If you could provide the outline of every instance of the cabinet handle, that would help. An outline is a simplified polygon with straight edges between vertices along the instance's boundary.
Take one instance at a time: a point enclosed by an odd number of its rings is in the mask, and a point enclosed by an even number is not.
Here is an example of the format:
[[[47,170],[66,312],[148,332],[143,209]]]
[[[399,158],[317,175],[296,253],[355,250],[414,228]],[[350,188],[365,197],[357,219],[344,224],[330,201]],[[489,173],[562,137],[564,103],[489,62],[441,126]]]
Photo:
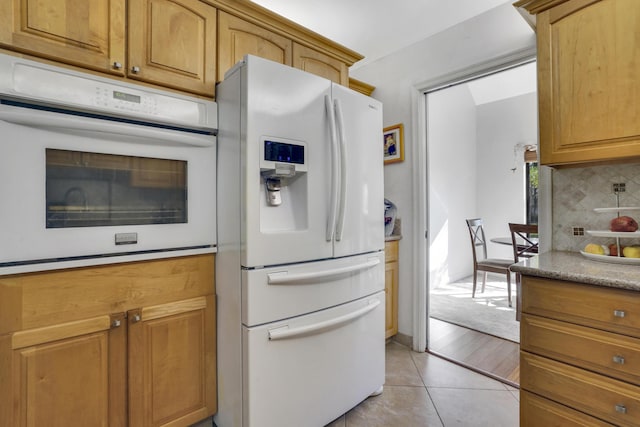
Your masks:
[[[614,310],[613,314],[615,315],[613,316],[620,318],[624,318],[626,313],[625,312],[624,310]]]
[[[615,407],[616,412],[623,414],[626,414],[627,412],[627,408],[622,404],[616,404]]]
[[[118,319],[114,319],[111,324],[111,327],[115,328],[121,326],[121,321]]]
[[[619,364],[621,365],[625,363],[625,359],[623,356],[619,355],[614,355],[612,359],[614,363]]]
[[[141,316],[139,314],[135,314],[132,319],[132,322],[137,322],[141,321]]]
[[[122,68],[122,64],[119,62],[115,61],[113,64],[113,68],[118,70]]]
[[[140,68],[137,66],[132,66],[131,68],[131,72],[135,74],[139,73],[140,72]]]

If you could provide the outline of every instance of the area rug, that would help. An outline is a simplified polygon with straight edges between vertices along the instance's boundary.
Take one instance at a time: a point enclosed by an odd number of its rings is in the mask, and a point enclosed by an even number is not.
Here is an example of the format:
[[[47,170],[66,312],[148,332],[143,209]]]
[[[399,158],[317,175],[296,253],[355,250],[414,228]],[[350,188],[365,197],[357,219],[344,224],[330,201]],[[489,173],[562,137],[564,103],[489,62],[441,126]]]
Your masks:
[[[512,283],[512,301],[513,307],[508,307],[506,281],[498,279],[489,274],[487,280],[485,292],[481,293],[481,274],[479,277],[475,299],[471,297],[473,284],[471,277],[433,289],[430,293],[429,315],[434,318],[519,343],[519,323],[515,318],[516,295],[515,288],[515,279]]]

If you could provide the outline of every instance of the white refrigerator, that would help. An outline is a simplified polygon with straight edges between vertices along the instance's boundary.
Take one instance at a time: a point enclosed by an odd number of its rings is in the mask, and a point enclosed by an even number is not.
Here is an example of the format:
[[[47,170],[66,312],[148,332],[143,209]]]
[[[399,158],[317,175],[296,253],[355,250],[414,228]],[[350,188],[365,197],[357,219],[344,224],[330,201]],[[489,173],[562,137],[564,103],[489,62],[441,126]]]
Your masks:
[[[383,186],[382,105],[378,101],[314,75],[257,57],[247,56],[227,73],[216,89],[219,112],[218,155],[218,252],[216,259],[218,374],[218,412],[214,419],[218,427],[323,426],[382,389],[385,374],[384,217]]]

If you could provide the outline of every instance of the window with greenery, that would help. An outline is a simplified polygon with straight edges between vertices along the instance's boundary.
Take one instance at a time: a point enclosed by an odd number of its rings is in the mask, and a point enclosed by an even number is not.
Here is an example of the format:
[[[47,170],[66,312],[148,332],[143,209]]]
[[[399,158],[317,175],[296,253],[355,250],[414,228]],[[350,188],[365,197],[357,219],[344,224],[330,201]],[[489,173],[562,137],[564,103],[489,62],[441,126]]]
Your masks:
[[[528,224],[538,224],[538,198],[539,168],[537,162],[526,162],[526,219]]]

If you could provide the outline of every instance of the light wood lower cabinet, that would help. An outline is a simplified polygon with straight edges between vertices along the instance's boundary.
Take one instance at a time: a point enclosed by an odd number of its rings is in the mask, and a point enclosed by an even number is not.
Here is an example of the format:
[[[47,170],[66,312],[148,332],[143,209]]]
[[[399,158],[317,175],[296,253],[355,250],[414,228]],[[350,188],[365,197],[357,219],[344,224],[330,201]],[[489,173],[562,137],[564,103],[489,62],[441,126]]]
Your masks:
[[[113,427],[130,426],[188,426],[216,413],[216,351],[213,255],[200,256],[44,273],[0,277],[0,307],[9,317],[1,318],[3,327],[11,330],[0,332],[0,419],[6,421],[6,426],[68,426],[77,425]],[[97,313],[87,318],[85,306]],[[66,310],[79,304],[76,310]]]
[[[520,427],[610,427],[614,425],[607,423],[585,414],[554,402],[540,397],[528,392],[520,390],[520,402],[521,414]]]
[[[16,332],[11,338],[10,349],[3,348],[2,352],[11,353],[11,400],[15,409],[12,417],[2,418],[9,421],[8,426],[38,426],[42,425],[61,426],[65,425],[124,426],[125,392],[125,359],[126,337],[125,326],[111,329],[110,315],[93,318],[48,327]]]
[[[128,353],[129,391],[129,426],[147,426],[178,425],[190,425],[211,415],[216,405],[215,356],[215,321],[213,296],[203,297],[129,311],[128,316],[129,349]]]
[[[398,257],[399,241],[389,241],[385,243],[385,288],[386,310],[386,319],[385,338],[388,338],[398,333],[398,291],[399,269]]]
[[[603,425],[640,426],[640,328],[637,320],[640,315],[640,295],[636,292],[563,281],[523,276],[522,283],[521,354],[520,374],[521,396],[521,426],[552,426],[599,426]]]

